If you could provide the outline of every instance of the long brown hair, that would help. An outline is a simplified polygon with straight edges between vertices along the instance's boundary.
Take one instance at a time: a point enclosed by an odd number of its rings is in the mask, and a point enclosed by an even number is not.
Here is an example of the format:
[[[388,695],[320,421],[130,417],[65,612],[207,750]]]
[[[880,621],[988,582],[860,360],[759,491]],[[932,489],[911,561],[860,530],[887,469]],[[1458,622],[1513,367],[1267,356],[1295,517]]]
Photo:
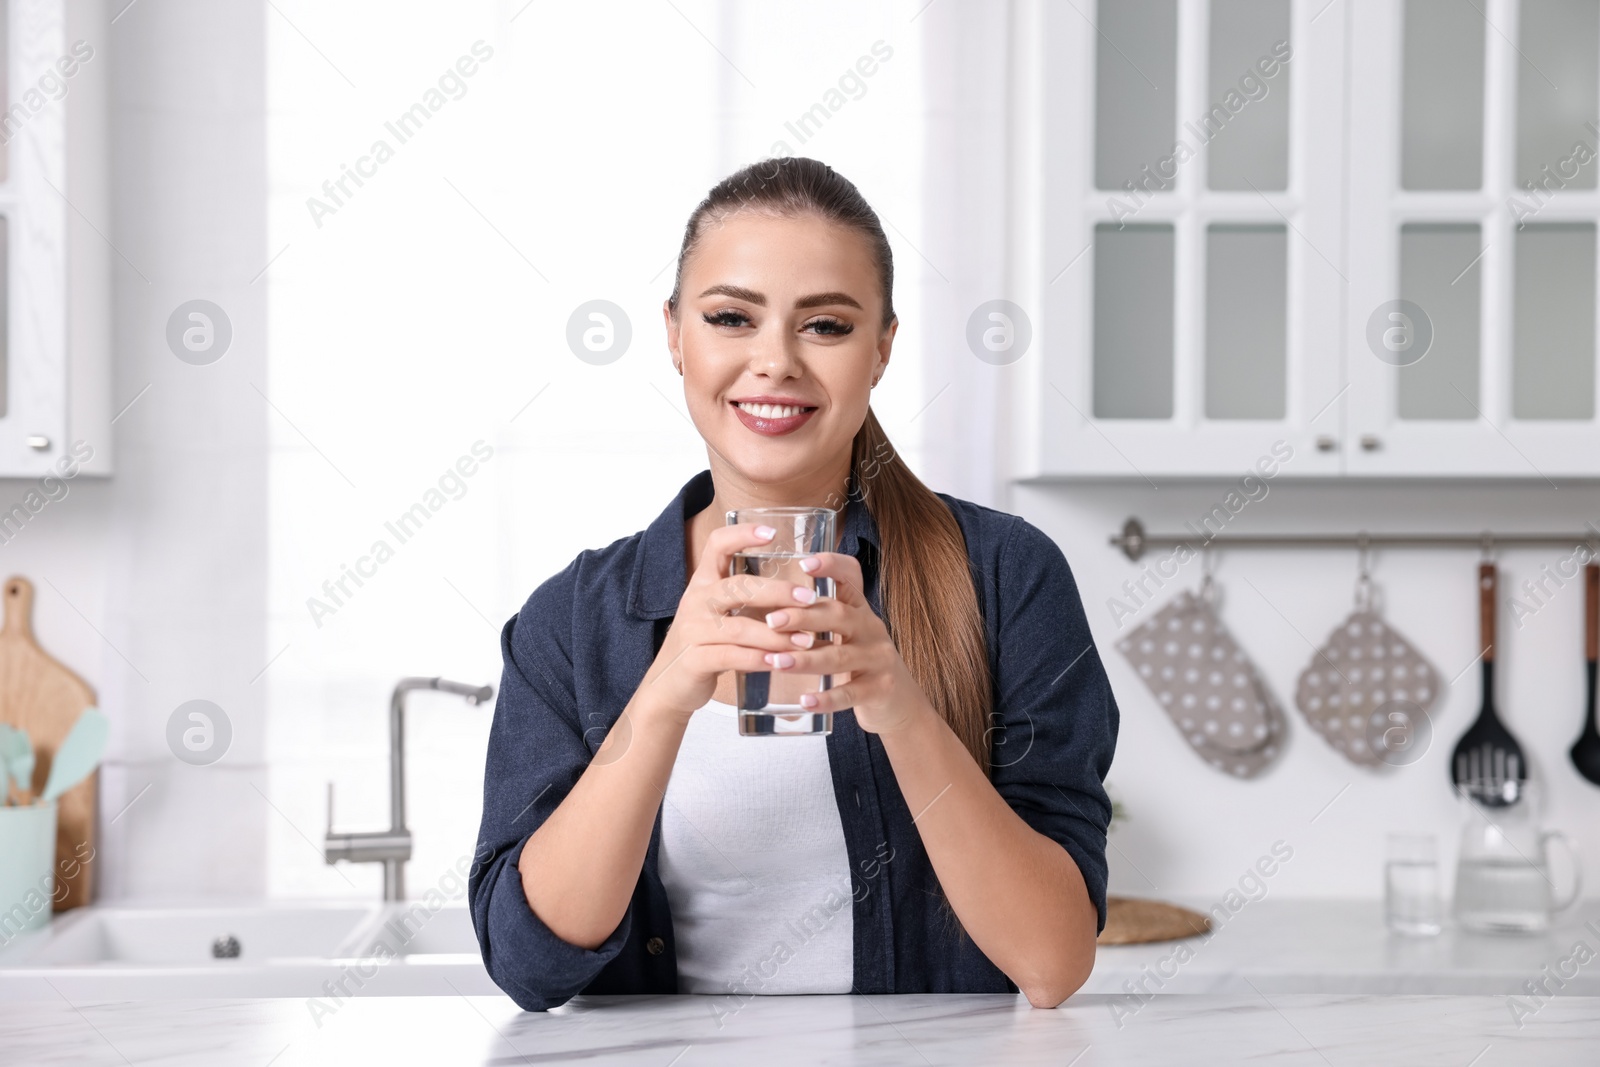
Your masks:
[[[879,588],[886,628],[912,677],[988,778],[992,773],[989,742],[993,700],[983,620],[962,532],[949,507],[912,472],[893,448],[870,408],[853,441],[850,492],[865,504],[877,527],[879,538]],[[878,217],[854,184],[820,161],[802,157],[780,157],[751,164],[717,184],[691,214],[682,242],[669,309],[677,319],[684,265],[708,226],[747,208],[785,216],[816,215],[855,230],[867,238],[877,268],[883,299],[882,328],[894,321],[892,252]],[[966,934],[940,885],[938,894],[945,926]]]

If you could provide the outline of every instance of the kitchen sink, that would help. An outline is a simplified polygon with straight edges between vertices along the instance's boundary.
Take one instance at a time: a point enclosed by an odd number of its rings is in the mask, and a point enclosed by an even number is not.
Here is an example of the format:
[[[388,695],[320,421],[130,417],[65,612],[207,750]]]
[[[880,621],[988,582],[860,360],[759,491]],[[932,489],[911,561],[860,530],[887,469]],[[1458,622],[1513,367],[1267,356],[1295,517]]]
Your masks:
[[[113,964],[167,966],[263,963],[279,959],[332,958],[372,916],[373,908],[361,906],[314,907],[267,905],[258,907],[146,908],[89,908],[67,913],[31,953],[21,954],[33,966],[59,966]]]
[[[392,956],[403,957],[470,956],[477,959],[480,951],[469,913],[465,907],[447,907],[431,913],[420,902],[384,905],[376,921],[363,926],[348,947],[355,958]]]
[[[467,908],[457,905],[431,909],[420,901],[379,904],[340,902],[256,902],[221,905],[96,905],[59,915],[46,929],[18,936],[0,948],[0,997],[41,996],[50,999],[151,999],[234,996],[327,997],[331,990],[340,995],[487,995],[499,992],[484,970]]]

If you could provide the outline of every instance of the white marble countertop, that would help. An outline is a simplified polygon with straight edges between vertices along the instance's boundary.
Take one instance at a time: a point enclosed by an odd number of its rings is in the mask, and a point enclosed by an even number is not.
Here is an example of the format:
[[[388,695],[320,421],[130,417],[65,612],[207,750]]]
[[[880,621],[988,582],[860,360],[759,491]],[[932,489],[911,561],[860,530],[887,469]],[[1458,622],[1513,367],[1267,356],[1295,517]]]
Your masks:
[[[819,996],[755,997],[718,1018],[719,997],[580,997],[549,1013],[524,1013],[505,997],[357,998],[314,1021],[305,1001],[284,999],[117,1002],[11,1001],[0,1003],[0,1062],[16,1067],[158,1064],[180,1067],[292,1067],[310,1064],[537,1064],[558,1062],[659,1067],[845,1064],[882,1065],[1047,1065],[1263,1063],[1325,1067],[1336,1064],[1415,1065],[1594,1064],[1600,1044],[1600,997],[1558,997],[1517,1022],[1506,998],[1477,996],[1239,995],[1156,996],[1129,1013],[1129,1000],[1081,993],[1057,1009],[1032,1009],[1022,997],[996,995]]]
[[[1247,904],[1206,938],[1138,946],[1101,946],[1083,993],[1119,994],[1133,987],[1166,994],[1317,994],[1524,995],[1528,984],[1554,972],[1564,982],[1555,989],[1562,996],[1600,996],[1600,900],[1591,900],[1560,917],[1549,932],[1522,936],[1477,934],[1448,927],[1435,938],[1409,938],[1386,931],[1379,901],[1267,898]],[[57,935],[0,952],[0,1001],[69,999],[73,1003],[152,999],[303,997],[316,995],[330,979],[339,979],[351,963],[343,950],[320,959],[282,928],[299,924],[314,929],[331,921],[304,906],[279,903],[269,908],[104,908],[98,916],[76,911],[58,920]],[[492,996],[500,993],[483,968],[467,914],[458,907],[433,918],[411,950],[420,953],[389,962],[360,986],[361,996]],[[237,932],[247,947],[241,959],[212,960],[208,948],[218,932]],[[262,945],[275,943],[293,958],[264,958]],[[1580,941],[1595,958],[1579,965],[1572,952]],[[100,918],[102,930],[85,921]]]
[[[1407,937],[1385,929],[1382,901],[1269,899],[1247,904],[1207,937],[1146,945],[1098,946],[1094,971],[1082,991],[1107,994],[1125,991],[1130,981],[1158,993],[1369,993],[1525,995],[1526,983],[1542,979],[1548,966],[1565,983],[1556,991],[1563,995],[1600,996],[1600,900],[1587,900],[1555,919],[1549,930],[1535,934],[1486,934],[1453,928],[1448,919],[1443,933],[1433,937]],[[1562,967],[1580,941],[1595,959]],[[1203,903],[1179,900],[1183,904],[1204,911]]]

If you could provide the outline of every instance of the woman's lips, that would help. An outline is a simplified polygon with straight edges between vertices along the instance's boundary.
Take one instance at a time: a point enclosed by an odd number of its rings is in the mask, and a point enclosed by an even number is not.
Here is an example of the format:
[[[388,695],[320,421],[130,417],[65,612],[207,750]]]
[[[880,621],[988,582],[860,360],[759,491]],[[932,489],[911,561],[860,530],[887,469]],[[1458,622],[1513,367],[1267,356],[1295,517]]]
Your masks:
[[[816,408],[805,408],[796,415],[765,417],[746,410],[737,403],[730,402],[739,420],[750,430],[766,436],[780,436],[793,432],[799,428],[815,414]]]

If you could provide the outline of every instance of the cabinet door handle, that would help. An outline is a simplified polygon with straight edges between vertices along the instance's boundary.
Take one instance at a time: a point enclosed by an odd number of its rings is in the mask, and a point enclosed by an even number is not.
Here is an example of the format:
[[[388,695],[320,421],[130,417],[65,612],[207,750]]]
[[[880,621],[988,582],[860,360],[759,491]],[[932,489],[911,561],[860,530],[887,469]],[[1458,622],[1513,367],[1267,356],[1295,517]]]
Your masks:
[[[1317,450],[1323,452],[1330,452],[1335,450],[1338,444],[1337,439],[1332,436],[1326,435],[1321,435],[1317,437],[1315,442]]]
[[[1363,434],[1360,439],[1360,445],[1363,450],[1370,452],[1379,450],[1382,446],[1381,440],[1376,434]]]
[[[32,449],[38,451],[49,451],[51,444],[50,437],[42,435],[31,435],[26,438],[26,444]]]

